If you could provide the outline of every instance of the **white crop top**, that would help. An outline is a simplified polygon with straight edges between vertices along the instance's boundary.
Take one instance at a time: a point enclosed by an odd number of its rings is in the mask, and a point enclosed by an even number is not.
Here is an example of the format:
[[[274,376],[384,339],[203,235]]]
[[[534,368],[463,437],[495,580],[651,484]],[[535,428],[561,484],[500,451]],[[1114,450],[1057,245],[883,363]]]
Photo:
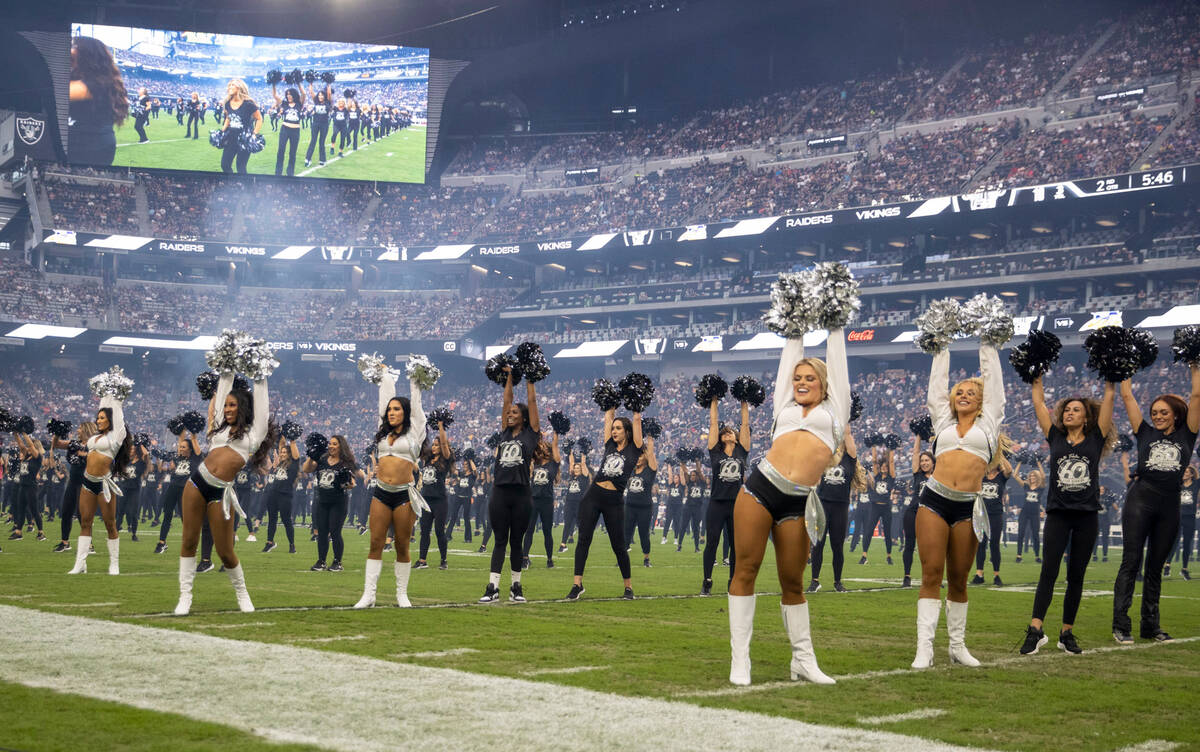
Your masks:
[[[234,450],[246,463],[265,439],[269,428],[269,401],[267,380],[254,381],[253,404],[253,421],[240,438],[230,439],[230,427],[226,426],[209,437],[210,451],[220,447],[226,447]],[[213,399],[214,412],[213,419],[215,425],[219,425],[223,420],[224,401],[232,389],[234,378],[232,373],[220,375],[216,393]]]
[[[932,419],[935,433],[934,456],[938,457],[952,450],[964,450],[988,462],[992,460],[1005,414],[1005,396],[999,353],[993,345],[981,344],[979,349],[980,369],[984,385],[981,411],[975,422],[961,438],[958,434],[958,422],[953,416],[949,391],[949,350],[943,350],[935,355],[932,362],[927,398],[927,407]]]
[[[91,436],[86,443],[88,452],[95,452],[114,460],[126,436],[126,428],[123,417],[123,403],[112,396],[101,397],[100,408],[110,408],[112,413],[112,425],[108,432]]]
[[[376,444],[376,453],[378,460],[387,457],[397,457],[408,461],[414,465],[418,463],[420,453],[426,434],[427,419],[422,406],[420,389],[415,380],[410,382],[410,426],[408,432],[396,437],[387,435]],[[388,370],[379,384],[379,414],[385,418],[388,404],[396,395],[396,375]]]
[[[793,375],[797,365],[804,357],[803,338],[788,338],[781,354],[774,394],[774,425],[772,433],[773,440],[783,434],[794,431],[810,431],[834,452],[842,440],[849,420],[851,398],[843,328],[829,330],[826,346],[826,361],[828,376],[827,394],[824,400],[811,408],[806,415],[803,407],[794,401]]]

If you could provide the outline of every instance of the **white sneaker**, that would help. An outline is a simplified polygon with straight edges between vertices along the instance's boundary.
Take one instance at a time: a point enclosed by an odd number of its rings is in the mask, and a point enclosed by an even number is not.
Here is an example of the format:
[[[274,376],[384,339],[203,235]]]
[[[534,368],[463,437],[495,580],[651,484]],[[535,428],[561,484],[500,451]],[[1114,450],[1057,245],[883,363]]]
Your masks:
[[[248,534],[246,538],[247,543],[248,542],[257,542],[257,537],[253,534]]]

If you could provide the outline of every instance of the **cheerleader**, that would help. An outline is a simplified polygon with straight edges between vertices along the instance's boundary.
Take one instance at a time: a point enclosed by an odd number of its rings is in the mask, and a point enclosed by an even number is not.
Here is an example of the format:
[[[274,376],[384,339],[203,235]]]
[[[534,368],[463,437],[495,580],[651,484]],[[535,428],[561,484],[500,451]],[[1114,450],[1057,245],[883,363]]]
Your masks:
[[[363,122],[358,104],[356,100],[352,98],[347,101],[347,125],[346,125],[348,136],[352,141],[352,146],[351,151],[357,151],[360,130]]]
[[[944,573],[947,584],[947,630],[950,640],[950,662],[974,667],[980,665],[965,647],[967,611],[967,580],[978,543],[971,523],[974,505],[987,470],[998,465],[1008,439],[1000,432],[1006,408],[1002,372],[996,346],[982,341],[979,347],[981,378],[968,378],[945,392],[949,377],[949,349],[943,348],[933,356],[926,404],[933,421],[936,465],[920,496],[915,529],[923,576],[917,608],[917,652],[911,667],[921,669],[933,666],[933,641],[941,611],[940,593]]]
[[[566,598],[576,602],[585,591],[582,580],[587,558],[598,520],[602,517],[623,581],[624,589],[623,598],[631,601],[634,597],[631,582],[631,570],[627,548],[623,539],[624,528],[622,494],[642,454],[650,448],[644,448],[640,412],[633,413],[632,419],[623,416],[615,418],[615,408],[604,412],[604,454],[591,484],[580,503],[579,516],[579,541],[574,554],[575,562],[573,584]]]
[[[1163,642],[1172,638],[1161,628],[1159,606],[1162,571],[1180,526],[1180,494],[1184,472],[1190,462],[1200,424],[1200,366],[1192,365],[1190,369],[1190,393],[1188,402],[1173,394],[1158,395],[1151,404],[1149,421],[1145,421],[1133,393],[1131,380],[1121,382],[1120,392],[1136,441],[1138,461],[1133,481],[1127,491],[1122,515],[1123,555],[1114,588],[1113,637],[1120,644],[1133,643],[1128,612],[1132,602],[1135,578],[1142,563],[1143,551],[1146,547],[1140,630],[1141,638]]]
[[[345,99],[339,98],[329,118],[332,125],[332,136],[330,141],[331,151],[336,143],[339,158],[344,156],[344,151],[348,138],[348,113]]]
[[[148,137],[145,131],[145,127],[148,123],[149,115],[150,98],[145,87],[138,88],[136,105],[133,109],[134,119],[134,127],[139,137],[139,143],[145,143],[149,141]]]
[[[695,552],[700,553],[700,522],[705,504],[707,486],[698,466],[690,469],[681,463],[679,473],[681,478],[687,478],[684,482],[684,498],[680,514],[680,519],[677,529],[678,538],[676,551],[681,552],[683,541],[689,529],[692,533]]]
[[[187,102],[184,97],[180,96],[174,101],[174,114],[178,125],[183,126],[184,124],[184,118]],[[188,133],[189,137],[192,134]]]
[[[174,515],[178,512],[182,516],[182,500],[185,486],[195,467],[203,458],[198,441],[190,431],[184,431],[177,440],[176,454],[167,473],[167,480],[162,496],[162,522],[158,541],[154,553],[163,554],[167,551],[166,539],[169,533]]]
[[[895,463],[893,449],[875,445],[872,449],[872,464],[873,472],[868,475],[869,484],[868,489],[869,504],[867,506],[866,522],[862,531],[862,555],[858,565],[868,565],[867,554],[873,539],[875,528],[882,521],[881,531],[884,539],[887,565],[893,565],[891,531],[892,525],[891,498],[895,483]]]
[[[578,512],[580,503],[591,479],[591,472],[588,467],[586,455],[580,453],[577,458],[573,447],[569,455],[570,475],[566,482],[563,504],[563,530],[558,553],[565,553],[568,549],[568,543],[574,543],[574,532],[578,522]]]
[[[252,612],[254,608],[246,587],[244,571],[234,550],[233,510],[244,515],[232,486],[239,471],[245,466],[262,467],[275,440],[277,429],[269,418],[268,380],[264,377],[254,381],[253,393],[234,385],[234,373],[227,372],[220,375],[216,391],[208,407],[208,433],[210,449],[205,459],[196,462],[182,493],[183,538],[180,548],[179,573],[180,597],[175,609],[175,615],[188,615],[192,602],[192,588],[196,572],[196,553],[204,522],[208,522],[213,534],[215,546],[235,593],[241,612]]]
[[[96,432],[87,439],[87,452],[85,469],[79,495],[78,509],[80,521],[80,535],[77,541],[75,565],[67,574],[87,573],[86,561],[91,545],[93,524],[98,506],[106,529],[110,576],[119,574],[119,540],[116,522],[117,497],[122,493],[112,476],[122,477],[129,464],[132,448],[123,416],[123,402],[109,394],[101,398],[95,422]]]
[[[416,471],[426,432],[426,415],[423,409],[420,389],[415,379],[410,379],[410,398],[396,397],[396,375],[389,371],[384,371],[379,387],[378,406],[380,425],[374,437],[377,479],[369,514],[370,539],[363,595],[354,607],[360,609],[375,606],[377,586],[382,567],[382,555],[388,542],[388,532],[394,525],[396,561],[394,565],[397,606],[408,608],[412,605],[406,593],[411,572],[410,546],[413,528],[420,514],[429,508],[418,489]]]
[[[916,434],[914,441],[911,496],[903,515],[904,545],[902,556],[904,571],[903,588],[911,588],[911,572],[916,544],[916,520],[921,495],[935,468],[936,462],[933,452],[922,450],[922,437]]]
[[[18,478],[18,491],[12,507],[16,528],[9,540],[22,540],[24,526],[31,520],[35,523],[37,532],[36,541],[45,541],[42,516],[38,503],[38,477],[43,465],[44,448],[40,441],[33,438],[30,434],[19,432],[14,433],[19,449],[20,460]]]
[[[507,377],[505,382],[501,420],[501,441],[497,448],[488,513],[491,526],[496,535],[496,545],[491,555],[489,581],[479,603],[493,603],[499,600],[499,585],[506,549],[509,549],[512,578],[509,598],[511,602],[525,603],[521,582],[523,557],[522,544],[525,530],[530,520],[532,506],[531,489],[531,464],[538,445],[540,433],[540,423],[534,382],[526,381],[528,404],[514,403],[511,368],[506,368]]]
[[[227,174],[233,174],[235,161],[237,173],[247,175],[247,165],[250,154],[240,148],[240,136],[248,130],[257,136],[261,129],[263,119],[262,114],[257,105],[250,97],[246,84],[241,79],[234,79],[228,83],[223,108],[224,112],[221,167],[222,171]]]
[[[101,165],[111,165],[115,156],[116,142],[114,127],[122,126],[129,113],[129,102],[121,74],[107,46],[92,37],[76,36],[71,39],[71,65],[69,89],[69,127],[70,161],[74,163]]]
[[[1014,475],[1014,469],[1006,459],[1001,459],[999,465],[991,469],[985,476],[981,486],[981,497],[985,503],[988,519],[988,531],[984,539],[979,542],[976,555],[976,572],[971,581],[971,585],[980,585],[985,583],[983,568],[986,554],[990,551],[993,568],[993,586],[998,587],[1004,586],[1000,576],[1001,551],[1000,547],[1004,516],[1003,512],[1007,481]]]
[[[474,490],[476,475],[476,468],[472,459],[463,458],[457,464],[452,480],[455,491],[454,502],[450,508],[450,526],[447,532],[448,542],[452,535],[452,530],[460,517],[464,522],[464,541],[468,543],[472,542],[472,514]]]
[[[87,454],[86,444],[89,438],[97,432],[94,422],[82,422],[77,428],[75,440],[52,438],[52,449],[66,449],[66,460],[69,470],[66,485],[62,495],[59,515],[61,528],[61,539],[54,549],[54,553],[71,551],[70,539],[71,529],[77,513],[79,494],[83,479]]]
[[[1018,513],[1018,535],[1015,563],[1021,563],[1023,546],[1034,550],[1036,563],[1043,563],[1040,552],[1040,537],[1042,498],[1045,492],[1045,474],[1039,460],[1035,469],[1030,470],[1026,476],[1021,476],[1019,462],[1011,477],[1017,484],[1025,487],[1024,500]]]
[[[198,93],[193,91],[190,99],[187,103],[187,122],[185,130],[185,138],[189,137],[194,140],[198,139],[199,130],[199,126],[203,121],[203,113],[204,107],[200,100]]]
[[[666,500],[663,528],[663,535],[660,545],[665,545],[668,541],[670,530],[674,527],[676,542],[678,546],[680,535],[680,519],[684,494],[684,485],[681,478],[682,473],[677,471],[673,465],[667,465]]]
[[[718,417],[718,398],[714,397],[709,406],[708,454],[712,476],[712,488],[705,522],[706,538],[703,556],[703,577],[701,595],[710,596],[713,584],[712,576],[719,539],[723,530],[727,542],[734,540],[733,517],[734,506],[743,478],[751,445],[749,413],[749,403],[741,401],[739,430],[735,433],[732,427],[720,424]],[[736,545],[732,545],[728,556],[731,576],[736,565]]]
[[[631,547],[635,527],[640,535],[644,567],[650,568],[650,541],[651,527],[657,508],[653,495],[658,468],[653,438],[647,435],[645,439],[645,449],[638,458],[633,472],[628,481],[625,500],[627,517],[625,522],[624,535],[627,545],[627,551]]]
[[[857,460],[857,448],[851,432],[847,429],[839,454],[832,465],[825,470],[818,488],[818,496],[825,512],[827,522],[825,534],[811,550],[811,582],[806,592],[815,593],[821,590],[820,575],[823,565],[825,540],[829,538],[834,576],[833,588],[837,592],[846,592],[842,579],[844,560],[844,547],[849,521],[849,507],[852,492],[860,492],[867,487],[866,473]]]
[[[1183,477],[1181,492],[1180,536],[1176,541],[1177,553],[1181,553],[1182,559],[1181,576],[1186,581],[1190,580],[1189,564],[1192,554],[1196,522],[1196,505],[1195,501],[1200,490],[1200,481],[1195,466],[1188,465]],[[1164,574],[1169,574],[1169,564],[1164,570]]]
[[[272,112],[272,128],[275,129],[275,122],[281,120],[278,142],[275,172],[276,176],[282,176],[285,150],[288,154],[287,176],[293,177],[301,129],[301,112],[304,105],[304,93],[297,88],[289,87],[282,98],[277,94],[277,85],[272,83],[272,92],[275,102],[275,108]]]
[[[491,469],[486,468],[479,468],[477,484],[475,490],[476,503],[475,534],[483,536],[481,545],[476,553],[487,553],[487,545],[492,533],[490,518],[488,512],[488,504],[481,501],[485,499],[490,500],[493,486]]]
[[[356,478],[363,478],[364,474],[358,468],[351,448],[344,435],[334,435],[329,439],[328,450],[323,456],[317,457],[310,455],[300,469],[301,473],[314,475],[316,482],[316,500],[313,507],[313,519],[317,535],[318,559],[309,571],[343,571],[342,557],[344,550],[343,529],[348,510],[348,491],[355,486]],[[326,567],[326,560],[332,542],[333,561]]]
[[[1069,553],[1066,591],[1064,595],[1062,625],[1056,647],[1070,654],[1083,653],[1072,632],[1082,595],[1084,577],[1097,536],[1100,499],[1098,483],[1100,460],[1116,444],[1112,421],[1115,396],[1115,385],[1106,381],[1102,402],[1098,403],[1085,397],[1070,397],[1059,402],[1052,416],[1046,405],[1042,377],[1038,376],[1032,383],[1032,400],[1039,427],[1048,442],[1050,474],[1044,535],[1045,554],[1035,595],[1032,617],[1020,652],[1025,655],[1034,654],[1048,641],[1042,629],[1064,554]]]
[[[137,542],[138,515],[140,508],[142,483],[149,465],[148,461],[149,457],[147,449],[136,443],[131,449],[131,461],[125,472],[118,482],[121,489],[121,499],[118,505],[118,533],[121,529],[122,521],[131,533],[131,542]]]
[[[448,568],[447,555],[447,539],[445,530],[448,507],[446,496],[446,486],[448,473],[454,462],[453,453],[441,421],[437,423],[438,434],[422,454],[421,491],[430,508],[420,517],[420,554],[414,569],[427,569],[428,565],[426,560],[431,540],[431,530],[435,535],[441,559],[439,569],[444,570]]]
[[[561,456],[559,447],[560,437],[555,431],[551,442],[539,441],[535,454],[531,474],[531,515],[523,540],[523,567],[527,569],[530,565],[529,555],[532,545],[534,530],[540,519],[547,561],[546,568],[554,568],[553,555],[554,494],[555,484],[560,480]]]

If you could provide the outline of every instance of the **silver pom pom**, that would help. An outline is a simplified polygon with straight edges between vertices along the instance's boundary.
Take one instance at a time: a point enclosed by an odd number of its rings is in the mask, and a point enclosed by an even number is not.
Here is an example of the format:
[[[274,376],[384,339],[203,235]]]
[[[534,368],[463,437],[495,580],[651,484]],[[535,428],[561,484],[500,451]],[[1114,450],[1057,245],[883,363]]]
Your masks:
[[[761,317],[768,329],[786,338],[800,338],[811,328],[811,313],[806,306],[804,298],[804,277],[808,272],[780,274],[778,279],[772,286],[770,294],[770,309]]]
[[[421,391],[427,391],[433,387],[442,375],[442,371],[433,364],[427,356],[421,355],[411,355],[408,360],[406,370],[408,377],[416,382]]]
[[[239,342],[239,349],[235,358],[236,370],[245,375],[253,381],[260,381],[269,378],[274,371],[279,365],[279,361],[274,357],[274,353],[264,340],[245,338]]]
[[[373,384],[378,386],[381,382],[388,369],[382,356],[377,353],[359,355],[357,362],[358,369],[363,375],[364,379]]]
[[[1012,317],[1005,308],[1001,298],[980,293],[963,304],[961,319],[965,333],[978,335],[982,342],[999,348],[1014,335],[1014,327]]]
[[[126,376],[120,367],[114,365],[107,371],[92,377],[89,381],[89,385],[93,393],[99,397],[111,396],[122,402],[128,398],[132,391],[134,382]]]
[[[222,331],[212,349],[206,352],[206,360],[210,368],[221,374],[237,372],[237,358],[243,342],[249,340],[249,336],[243,332],[227,328]]]
[[[959,303],[951,297],[932,301],[925,312],[918,317],[915,321],[920,333],[916,341],[919,348],[929,354],[935,354],[947,348],[950,343],[962,330],[962,309]]]
[[[845,264],[838,262],[821,262],[816,264],[810,275],[804,278],[807,285],[805,296],[808,302],[807,306],[812,313],[812,321],[818,328],[828,330],[844,327],[860,308],[859,285]]]

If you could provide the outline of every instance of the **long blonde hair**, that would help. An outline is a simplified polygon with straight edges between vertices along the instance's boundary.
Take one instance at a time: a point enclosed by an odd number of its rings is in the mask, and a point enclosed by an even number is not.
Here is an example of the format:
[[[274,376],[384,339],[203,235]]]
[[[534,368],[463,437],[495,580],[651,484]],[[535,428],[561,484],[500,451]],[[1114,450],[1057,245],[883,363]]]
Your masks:
[[[814,370],[821,389],[821,402],[828,398],[828,368],[826,362],[816,357],[806,357],[798,362],[793,369],[793,380],[797,369],[802,366],[808,366]],[[842,449],[838,449],[832,456],[826,468],[834,466],[840,461]],[[857,470],[856,475],[863,472],[861,463],[857,463]],[[863,478],[863,488],[867,487],[864,473]]]
[[[231,85],[235,88],[241,99],[252,102],[247,84],[241,79],[231,79],[227,85],[227,88]],[[227,94],[222,103],[227,105],[234,96]]]
[[[869,490],[868,481],[863,463],[856,457],[854,475],[850,480],[852,492],[860,493]],[[827,467],[832,467],[839,464],[845,453],[845,445],[843,441],[834,453],[830,463]]]
[[[997,443],[987,467],[987,473],[999,466],[1005,455],[1011,453],[1013,446],[1013,441],[1002,428],[998,434]],[[948,403],[952,417],[957,421],[958,417],[953,398],[955,391],[962,386],[968,384],[975,385],[980,394],[981,406],[985,386],[983,378],[978,377],[970,377],[955,384],[948,393]],[[982,413],[982,406],[975,419],[978,420]]]

